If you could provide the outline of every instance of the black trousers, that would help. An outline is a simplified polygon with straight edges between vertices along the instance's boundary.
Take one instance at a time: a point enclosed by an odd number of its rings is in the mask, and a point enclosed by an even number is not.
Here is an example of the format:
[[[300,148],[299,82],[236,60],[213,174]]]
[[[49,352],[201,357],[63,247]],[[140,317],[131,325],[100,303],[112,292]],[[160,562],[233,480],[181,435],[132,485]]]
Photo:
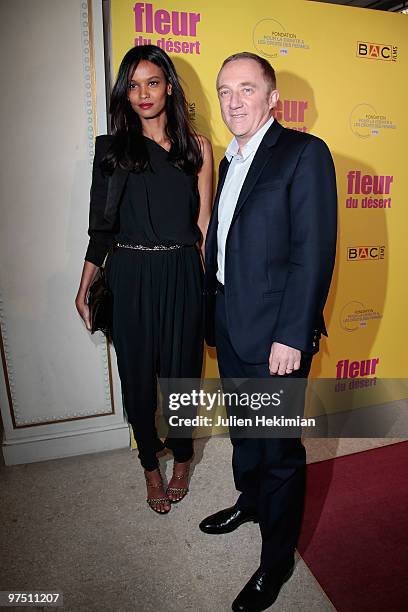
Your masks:
[[[170,378],[201,378],[203,351],[203,337],[202,288],[203,272],[199,253],[195,245],[178,249],[158,251],[136,250],[117,247],[108,258],[106,265],[106,278],[113,295],[113,330],[112,337],[117,357],[124,406],[129,422],[132,426],[137,444],[141,463],[146,470],[154,470],[159,465],[155,453],[164,446],[158,438],[155,423],[155,415],[157,407],[157,377]],[[173,451],[175,460],[181,462],[189,460],[193,454],[192,438],[173,438],[170,431],[164,445]]]
[[[232,464],[236,489],[241,493],[236,503],[237,507],[253,510],[257,515],[262,536],[261,567],[266,571],[274,571],[277,575],[286,571],[293,562],[295,549],[299,535],[304,506],[306,453],[300,438],[269,438],[257,439],[235,438],[232,435],[233,453]],[[249,364],[241,360],[235,351],[231,343],[226,321],[225,300],[223,293],[218,290],[216,299],[215,330],[218,363],[221,378],[270,378],[268,363]],[[300,378],[307,378],[311,367],[312,355],[302,354],[301,369],[288,376]]]

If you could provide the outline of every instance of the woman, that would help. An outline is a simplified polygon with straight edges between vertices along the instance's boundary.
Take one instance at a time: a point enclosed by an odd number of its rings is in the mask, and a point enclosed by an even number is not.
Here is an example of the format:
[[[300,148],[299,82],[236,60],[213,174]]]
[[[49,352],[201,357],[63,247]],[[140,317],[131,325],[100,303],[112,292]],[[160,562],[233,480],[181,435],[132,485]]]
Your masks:
[[[106,265],[106,278],[113,295],[113,341],[116,351],[125,409],[134,433],[147,483],[147,502],[157,513],[168,513],[172,502],[180,501],[187,493],[189,468],[193,454],[192,439],[167,438],[164,445],[158,437],[155,425],[157,375],[166,378],[200,378],[203,345],[202,304],[202,267],[198,244],[204,240],[210,216],[212,195],[212,149],[206,138],[195,134],[189,123],[186,100],[172,61],[161,49],[153,45],[134,47],[123,58],[112,93],[110,107],[112,136],[101,136],[96,139],[90,206],[89,243],[76,302],[77,310],[90,330],[89,310],[86,301],[89,286],[109,250]],[[167,447],[174,453],[173,475],[165,492],[155,453]]]

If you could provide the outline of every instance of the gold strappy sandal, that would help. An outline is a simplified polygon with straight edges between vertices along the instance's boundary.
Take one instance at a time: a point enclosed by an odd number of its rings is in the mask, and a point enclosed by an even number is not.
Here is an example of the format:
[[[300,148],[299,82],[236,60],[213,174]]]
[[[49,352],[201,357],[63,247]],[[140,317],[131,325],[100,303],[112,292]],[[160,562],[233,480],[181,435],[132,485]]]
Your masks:
[[[187,494],[190,488],[186,487],[168,487],[166,491],[167,496],[169,493],[173,495],[182,495],[177,499],[173,499],[169,498],[170,503],[177,503],[181,501]],[[190,462],[186,462],[188,467],[187,468],[187,472],[181,475],[175,474],[173,469],[173,474],[172,478],[179,480],[181,480],[189,477],[189,472]]]
[[[150,507],[154,511],[159,514],[166,514],[171,510],[171,506],[167,509],[162,510],[158,509],[161,505],[166,503],[171,504],[171,500],[167,497],[166,493],[166,497],[156,498],[147,497],[147,502]],[[162,480],[155,484],[151,483],[145,473],[145,478],[148,489],[149,487],[153,488],[159,488],[164,486]]]

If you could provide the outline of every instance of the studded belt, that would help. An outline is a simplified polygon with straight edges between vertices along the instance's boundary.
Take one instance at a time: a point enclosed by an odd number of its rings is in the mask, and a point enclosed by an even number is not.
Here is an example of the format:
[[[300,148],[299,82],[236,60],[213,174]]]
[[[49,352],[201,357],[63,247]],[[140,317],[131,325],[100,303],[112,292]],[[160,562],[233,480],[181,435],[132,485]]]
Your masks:
[[[135,250],[159,251],[169,250],[173,250],[182,248],[183,245],[172,245],[168,246],[164,245],[155,245],[151,247],[146,246],[137,244],[137,245],[132,244],[128,244],[116,243],[116,246],[120,248],[125,248]]]

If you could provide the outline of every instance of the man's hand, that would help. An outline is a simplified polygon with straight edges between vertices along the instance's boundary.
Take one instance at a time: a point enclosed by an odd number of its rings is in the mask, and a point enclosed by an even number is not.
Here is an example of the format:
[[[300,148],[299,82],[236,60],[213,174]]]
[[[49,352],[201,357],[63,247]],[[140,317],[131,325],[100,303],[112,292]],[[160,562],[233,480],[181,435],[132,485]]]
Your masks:
[[[301,356],[301,351],[299,350],[277,342],[272,344],[269,360],[269,366],[270,374],[273,375],[277,374],[282,375],[289,374],[300,368]]]

